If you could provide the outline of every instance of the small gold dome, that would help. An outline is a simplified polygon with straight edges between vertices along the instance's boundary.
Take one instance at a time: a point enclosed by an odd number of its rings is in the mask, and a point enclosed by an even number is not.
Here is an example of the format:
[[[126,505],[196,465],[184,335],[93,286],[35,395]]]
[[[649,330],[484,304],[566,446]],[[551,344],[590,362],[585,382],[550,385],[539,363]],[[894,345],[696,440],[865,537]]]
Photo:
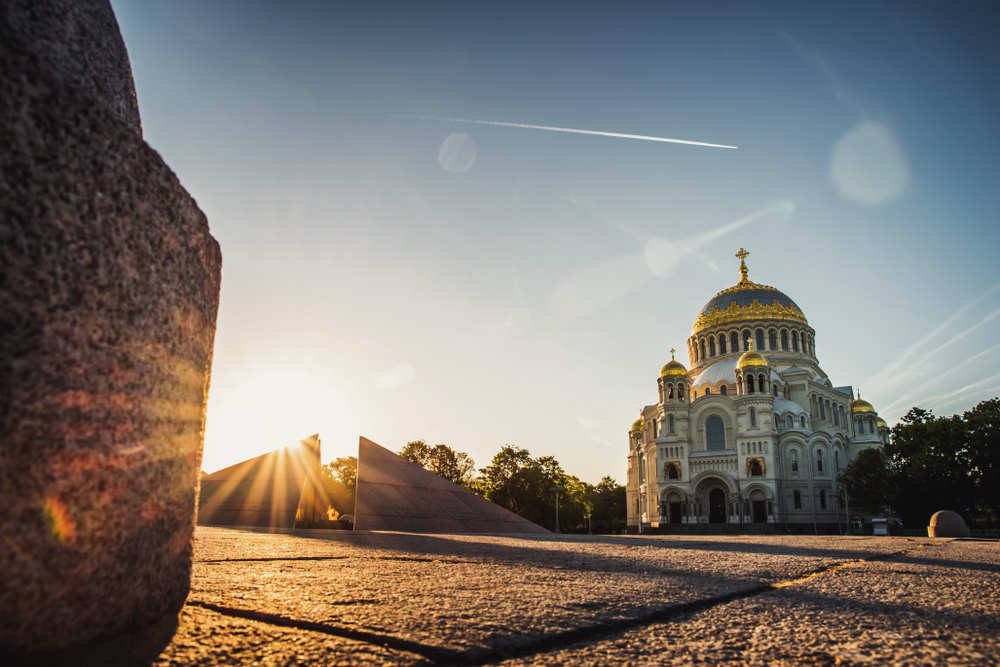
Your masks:
[[[660,378],[673,377],[687,377],[687,369],[679,362],[674,359],[674,348],[671,350],[672,360],[662,367]]]
[[[879,417],[876,422],[878,427],[881,428],[888,428],[888,426],[886,422],[880,417]]]
[[[738,370],[750,367],[768,367],[768,363],[764,357],[753,349],[753,342],[752,339],[749,343],[750,347],[748,351],[744,353],[739,359],[737,365]]]
[[[630,430],[632,432],[641,431],[643,427],[644,423],[643,419],[641,417],[634,422]]]
[[[851,402],[851,410],[852,414],[863,413],[874,413],[875,411],[872,405],[866,401],[862,400],[859,393],[859,398]]]

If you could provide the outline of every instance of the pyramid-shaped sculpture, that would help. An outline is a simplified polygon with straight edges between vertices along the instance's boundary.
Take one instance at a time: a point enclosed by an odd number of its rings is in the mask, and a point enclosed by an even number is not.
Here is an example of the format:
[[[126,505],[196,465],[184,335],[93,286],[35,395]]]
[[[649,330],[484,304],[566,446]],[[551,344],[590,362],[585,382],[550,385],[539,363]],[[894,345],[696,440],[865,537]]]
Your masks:
[[[199,525],[276,527],[293,528],[296,522],[325,519],[329,503],[319,479],[320,441],[317,434],[285,448],[279,449],[202,477],[197,521]]]
[[[355,530],[394,531],[416,533],[444,533],[448,534],[483,533],[549,534],[548,530],[513,513],[411,462],[363,437],[359,444],[355,525]]]

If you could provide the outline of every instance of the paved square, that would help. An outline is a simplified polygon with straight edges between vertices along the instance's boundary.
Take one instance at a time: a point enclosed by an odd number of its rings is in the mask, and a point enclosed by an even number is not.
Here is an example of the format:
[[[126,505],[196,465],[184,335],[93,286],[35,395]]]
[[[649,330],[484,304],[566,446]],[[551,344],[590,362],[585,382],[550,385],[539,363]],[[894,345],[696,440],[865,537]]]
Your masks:
[[[158,665],[425,664],[688,664],[694,662],[852,664],[870,662],[908,664],[999,664],[1000,543],[902,538],[777,536],[498,536],[309,531],[264,532],[200,527],[197,533],[192,591],[176,638],[160,658]]]

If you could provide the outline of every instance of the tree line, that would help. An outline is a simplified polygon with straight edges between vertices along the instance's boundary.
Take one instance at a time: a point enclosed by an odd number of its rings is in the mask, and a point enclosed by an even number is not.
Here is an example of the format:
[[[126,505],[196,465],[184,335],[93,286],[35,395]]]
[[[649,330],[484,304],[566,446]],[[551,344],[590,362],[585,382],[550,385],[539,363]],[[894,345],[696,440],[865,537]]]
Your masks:
[[[892,430],[890,442],[880,447],[862,450],[840,475],[842,506],[844,501],[843,490],[847,492],[851,510],[869,514],[883,514],[899,518],[908,529],[927,526],[932,515],[938,510],[950,510],[960,513],[970,527],[975,523],[996,525],[1000,515],[1000,399],[983,401],[961,416],[935,417],[930,410],[913,407]]]
[[[558,526],[561,532],[593,533],[618,533],[626,526],[626,489],[609,476],[605,476],[598,485],[592,485],[566,472],[553,456],[532,457],[528,450],[510,445],[504,445],[487,466],[477,471],[472,457],[443,444],[429,445],[422,439],[407,443],[399,452],[400,456],[513,512],[550,530],[556,529],[556,503],[558,494]],[[353,515],[357,470],[357,457],[341,457],[322,467],[324,483],[339,512]]]

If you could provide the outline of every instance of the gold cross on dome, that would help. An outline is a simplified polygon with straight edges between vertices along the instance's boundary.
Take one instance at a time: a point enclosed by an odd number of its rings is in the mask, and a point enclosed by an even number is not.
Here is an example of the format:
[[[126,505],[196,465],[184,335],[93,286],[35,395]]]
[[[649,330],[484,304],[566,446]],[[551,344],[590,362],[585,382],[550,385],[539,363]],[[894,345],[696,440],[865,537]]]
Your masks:
[[[674,359],[674,354],[676,351],[673,347],[670,351],[672,356],[672,362]]]
[[[736,253],[735,257],[741,259],[741,263],[750,253],[746,251],[741,247],[739,252]]]

